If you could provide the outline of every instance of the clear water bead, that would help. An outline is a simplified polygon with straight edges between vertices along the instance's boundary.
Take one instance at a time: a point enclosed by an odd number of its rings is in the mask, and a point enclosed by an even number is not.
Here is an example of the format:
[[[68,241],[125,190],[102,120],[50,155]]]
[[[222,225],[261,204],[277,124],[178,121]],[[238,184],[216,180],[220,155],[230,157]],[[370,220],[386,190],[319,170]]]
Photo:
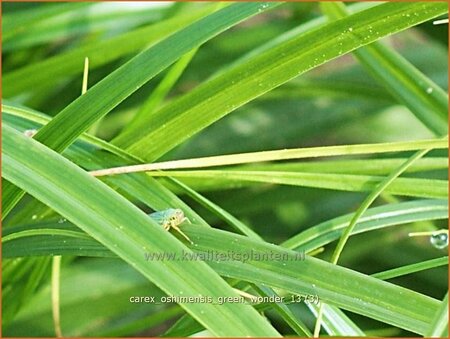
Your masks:
[[[434,247],[438,249],[442,249],[448,246],[448,233],[446,232],[437,232],[439,233],[432,234],[430,237],[430,242],[433,246]]]

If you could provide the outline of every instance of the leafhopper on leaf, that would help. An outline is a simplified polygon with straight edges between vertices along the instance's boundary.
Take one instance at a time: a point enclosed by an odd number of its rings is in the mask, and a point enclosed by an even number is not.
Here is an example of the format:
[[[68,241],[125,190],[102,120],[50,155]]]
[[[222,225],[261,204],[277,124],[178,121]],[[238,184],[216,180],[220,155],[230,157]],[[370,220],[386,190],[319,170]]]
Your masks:
[[[190,221],[186,216],[185,218],[184,212],[180,209],[176,209],[170,208],[165,210],[156,212],[149,214],[150,217],[162,226],[165,230],[169,231],[171,227],[178,232],[186,239],[192,244],[194,244],[189,237],[183,232],[181,230],[179,226],[186,221],[190,223]]]

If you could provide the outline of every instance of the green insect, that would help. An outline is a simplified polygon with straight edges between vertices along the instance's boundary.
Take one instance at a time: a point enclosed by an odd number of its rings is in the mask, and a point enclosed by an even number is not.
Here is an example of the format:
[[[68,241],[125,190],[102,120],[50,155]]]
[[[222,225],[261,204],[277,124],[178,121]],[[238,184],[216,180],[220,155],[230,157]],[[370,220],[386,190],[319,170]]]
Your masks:
[[[180,209],[176,209],[170,208],[165,210],[156,212],[149,214],[150,217],[161,225],[164,229],[168,231],[172,228],[179,232],[180,234],[192,244],[194,243],[191,240],[187,235],[183,233],[179,227],[182,223],[186,221],[191,223],[189,219],[185,217],[184,212]]]

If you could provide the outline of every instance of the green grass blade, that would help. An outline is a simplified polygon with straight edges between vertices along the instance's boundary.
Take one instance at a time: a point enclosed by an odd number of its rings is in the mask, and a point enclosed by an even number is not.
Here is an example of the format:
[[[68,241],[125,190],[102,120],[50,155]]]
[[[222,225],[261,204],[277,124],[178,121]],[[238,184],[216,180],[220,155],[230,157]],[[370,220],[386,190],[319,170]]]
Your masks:
[[[212,7],[207,7],[187,13],[181,14],[177,16],[155,24],[149,25],[104,41],[90,43],[86,44],[79,48],[62,53],[35,63],[7,73],[3,75],[3,96],[8,98],[29,90],[40,84],[51,84],[66,77],[79,73],[82,68],[82,64],[85,57],[89,57],[91,70],[95,69],[119,58],[140,50],[159,41],[167,37],[181,28],[190,24],[212,11]],[[134,41],[130,45],[128,41]]]
[[[445,297],[442,301],[440,306],[434,318],[426,335],[426,337],[437,337],[448,338],[448,307],[449,306],[448,299],[448,292]]]
[[[432,131],[438,135],[443,135],[447,134],[448,116],[448,97],[447,93],[422,73],[403,57],[392,49],[379,43],[375,42],[367,46],[354,51],[354,54],[366,69],[378,79],[380,83],[384,85],[390,93],[407,106],[416,116],[420,120]],[[343,3],[339,2],[327,2],[320,5],[331,19],[337,20],[348,16],[348,12]]]
[[[51,235],[58,235],[62,236],[79,238],[83,239],[87,239],[91,238],[84,233],[76,231],[65,230],[51,229],[45,229],[41,228],[39,229],[33,229],[21,231],[17,232],[17,231],[6,233],[6,235],[2,237],[2,244],[6,243],[6,242],[21,238],[34,236]]]
[[[85,7],[75,8],[60,15],[46,17],[42,20],[33,24],[29,25],[9,36],[11,38],[2,46],[3,52],[21,52],[28,48],[39,46],[56,41],[66,40],[71,39],[78,42],[97,34],[105,34],[114,36],[124,30],[129,30],[135,27],[152,22],[161,18],[167,8],[157,8],[153,7],[141,8],[135,8],[124,5],[112,6],[108,4],[85,3]],[[16,12],[12,16],[13,21],[16,17]],[[29,10],[38,12],[38,8]],[[86,4],[91,7],[85,8]]]
[[[256,239],[263,240],[258,234],[231,214],[205,197],[193,190],[189,187],[181,182],[172,178],[168,178],[169,182],[180,188],[184,192],[188,195],[194,200],[201,204],[211,212],[223,220],[232,227],[236,230],[247,236],[251,238]]]
[[[119,136],[114,139],[114,144],[119,145],[121,144],[121,140],[125,140],[127,135],[136,133],[142,126],[152,122],[152,114],[158,107],[174,85],[199,49],[194,49],[178,60],[171,68],[146,101],[144,102],[139,110],[133,118],[121,132]]]
[[[427,149],[416,152],[412,157],[411,157],[392,172],[376,186],[364,200],[355,212],[347,227],[343,231],[333,252],[330,262],[335,265],[337,264],[342,252],[350,237],[354,229],[362,216],[381,193],[387,190],[406,169],[417,160],[421,158],[431,150]],[[316,324],[314,332],[315,336],[319,336],[321,325],[323,309],[323,304],[321,304],[318,312]]]
[[[149,161],[153,161],[199,131],[248,102],[295,77],[332,59],[394,33],[428,20],[447,11],[447,5],[443,3],[386,3],[352,15],[346,18],[306,32],[243,63],[199,86],[188,94],[159,110],[153,126],[135,138],[135,143],[129,148],[132,153]],[[171,132],[171,138],[167,138],[167,131]],[[366,37],[365,41],[358,37]],[[142,134],[146,135],[140,140]]]
[[[265,10],[278,6],[281,3],[236,3],[203,18],[193,24],[174,34],[147,50],[141,53],[98,83],[64,109],[33,137],[41,142],[59,153],[72,143],[77,137],[143,85],[183,55],[225,30],[249,17],[253,16]],[[5,216],[24,194],[8,182],[4,183],[4,194],[9,198],[3,208]],[[78,112],[83,112],[82,116]]]
[[[203,262],[192,262],[188,265],[175,261],[168,262],[146,261],[143,253],[147,251],[181,253],[188,249],[133,205],[103,184],[93,178],[59,155],[8,127],[3,126],[3,176],[44,202],[99,241],[143,274],[168,294],[177,296],[186,295],[209,295],[216,297],[235,294],[229,286]],[[238,304],[223,305],[186,303],[181,305],[216,336],[275,336],[279,335],[258,313],[249,306]]]
[[[446,200],[417,200],[419,201],[404,202],[371,208],[362,216],[358,224],[351,234],[357,234],[386,227],[427,220],[435,220],[446,219],[448,215],[448,205]],[[348,214],[324,222],[311,227],[282,243],[281,246],[292,249],[301,249],[307,252],[321,247],[334,241],[340,237],[342,232],[348,225],[353,214]]]
[[[312,334],[306,325],[299,319],[293,313],[285,304],[279,303],[273,303],[273,307],[280,315],[284,320],[295,332],[299,337],[311,337]],[[262,286],[253,285],[253,287],[261,296],[268,297],[278,296],[274,291],[269,288]]]
[[[342,252],[356,225],[359,221],[361,217],[367,210],[370,206],[382,192],[386,192],[388,189],[409,166],[429,152],[431,150],[422,150],[417,152],[400,166],[396,169],[378,184],[375,188],[364,200],[361,204],[356,211],[349,224],[345,229],[339,240],[336,248],[332,256],[331,262],[336,265]]]
[[[28,121],[33,123],[34,128],[38,129],[47,124],[52,118],[45,114],[32,109],[28,107],[26,107],[4,100],[1,106],[3,115],[3,119],[9,115],[13,117],[17,117],[22,118]],[[80,139],[89,143],[96,147],[107,151],[129,161],[133,161],[137,159],[118,147],[106,142],[103,140],[84,132],[79,137]]]
[[[423,334],[428,326],[428,322],[439,305],[435,300],[392,284],[387,284],[381,281],[341,267],[336,266],[314,258],[306,257],[306,261],[254,261],[246,263],[232,262],[219,262],[211,261],[210,265],[220,273],[244,280],[262,283],[287,290],[293,293],[308,294],[318,294],[321,300],[332,305],[374,318],[393,325]],[[201,237],[203,243],[199,243],[198,249],[205,250],[213,248],[219,251],[230,250],[229,242],[234,240],[233,249],[237,252],[259,251],[280,253],[279,247],[261,243],[247,238],[231,234],[227,237],[226,232],[214,230],[222,237],[222,241],[218,241],[213,235],[208,243],[204,242],[205,233],[213,232],[209,230],[191,227],[187,231],[189,236],[194,239]],[[397,293],[404,293],[405,298],[399,299]],[[430,307],[432,311],[425,311],[424,307]],[[373,292],[362,293],[366,288]],[[256,268],[256,271],[248,266],[249,264]]]
[[[146,170],[167,169],[196,168],[254,163],[261,162],[311,158],[372,154],[409,151],[431,148],[440,149],[448,149],[448,141],[440,139],[432,139],[428,140],[422,140],[378,143],[370,144],[345,145],[312,147],[258,152],[254,152],[198,158],[169,161],[149,164]],[[375,174],[385,174],[384,170],[389,162],[393,162],[393,159],[366,159],[364,160],[349,160],[348,164],[342,161],[312,164],[310,163],[269,165],[273,166],[293,166],[295,170],[307,169],[309,171],[329,171],[329,169],[321,169],[330,167],[339,171],[351,168],[354,174],[356,169],[363,169],[369,166],[368,172]],[[22,118],[43,125],[47,124],[51,119],[46,115],[26,107],[20,106],[5,100],[2,104],[2,112],[13,116]],[[110,152],[130,161],[139,161],[139,159],[118,147],[83,132],[80,137],[93,145]],[[417,163],[432,162],[432,167],[424,166],[424,170],[446,168],[447,164],[446,158],[439,158],[439,160],[421,159]],[[265,165],[257,165],[255,169],[266,169]],[[382,168],[383,172],[373,172]],[[410,168],[419,167],[414,164]],[[364,171],[360,174],[368,174]]]
[[[62,111],[35,135],[36,140],[42,141],[51,148],[57,151],[61,151],[69,145],[83,132],[99,119],[115,107],[144,84],[183,55],[221,32],[249,17],[256,15],[263,9],[269,9],[280,4],[238,3],[227,7],[201,19],[169,37],[138,55],[91,88]],[[81,116],[75,113],[80,111],[85,113]],[[59,133],[55,134],[56,129]]]
[[[448,57],[448,27],[431,22],[448,16],[448,4],[442,1],[357,2],[348,6],[349,16],[338,3],[202,2],[119,4],[72,4],[3,3],[3,73],[2,122],[3,126],[2,277],[2,333],[7,337],[50,337],[56,334],[52,314],[51,259],[61,257],[60,331],[64,337],[102,336],[127,337],[144,333],[166,337],[232,337],[311,336],[318,305],[323,305],[323,337],[447,336],[447,253],[428,236],[435,230],[444,230],[448,216],[448,140],[433,134],[447,122]],[[239,292],[286,297],[284,304],[266,302],[255,305],[246,299],[238,303],[163,302],[161,296],[238,296]],[[352,211],[417,151],[432,150],[405,170],[355,224]],[[181,224],[181,232],[164,231],[152,212],[180,208],[189,220]],[[89,100],[79,98],[83,58],[91,58]],[[339,266],[327,263],[340,236],[352,235]],[[155,301],[132,302],[130,296],[154,296]],[[291,298],[313,294],[313,303]],[[408,232],[427,234],[413,239]],[[364,55],[364,62],[354,58],[354,54]],[[200,255],[186,260],[184,253]]]
[[[260,236],[250,228],[228,212],[198,193],[182,183],[170,177],[168,181],[178,187],[193,199],[198,202],[232,227],[243,234],[253,239],[262,240]],[[298,319],[295,316],[286,305],[276,303],[273,308],[288,324],[296,333],[297,335],[310,337],[311,334],[306,325]],[[254,285],[252,287],[264,295],[269,296],[275,295],[275,293],[272,289],[259,285]]]
[[[2,329],[8,328],[17,313],[23,305],[26,305],[42,282],[45,281],[49,266],[51,261],[51,257],[37,257],[33,258],[26,258],[22,261],[13,261],[9,269],[5,269],[4,265],[5,261],[2,262]]]
[[[165,294],[146,279],[138,272],[124,262],[118,259],[96,259],[90,258],[81,263],[77,261],[63,260],[63,268],[61,272],[61,312],[63,334],[68,337],[82,337],[86,336],[107,337],[130,336],[138,331],[143,331],[149,326],[161,324],[170,319],[184,313],[182,308],[177,305],[165,308],[151,305],[137,305],[129,301],[130,295],[151,295],[159,298]],[[47,282],[32,296],[8,329],[3,331],[4,336],[11,337],[23,337],[32,330],[35,337],[51,337],[55,335],[52,330],[50,296],[50,287]],[[92,300],[96,302],[86,303],[86,300]]]
[[[200,180],[209,178],[218,179],[225,181],[238,182],[242,181],[309,187],[337,190],[350,191],[372,191],[383,179],[383,177],[373,176],[319,173],[278,172],[276,171],[245,171],[223,170],[203,170],[201,171],[163,171],[148,172],[149,175],[156,177],[164,177],[169,176],[179,178],[196,178]],[[417,197],[436,198],[448,198],[448,181],[443,180],[400,178],[386,189],[387,193],[397,195]]]
[[[182,184],[177,182],[178,186],[182,187],[185,192],[211,210],[217,215],[224,218],[225,221],[243,233],[255,238],[260,239],[260,236],[230,214],[189,188]],[[17,232],[17,227],[14,227],[14,233],[7,232],[2,241],[5,242],[23,237],[41,235],[51,234],[55,236],[65,236],[63,235],[85,238],[83,233],[66,230],[56,230],[52,233],[50,229],[41,228],[37,230],[26,230]],[[117,178],[119,182],[118,185],[122,188],[126,188],[127,192],[132,194],[132,192],[136,190],[132,184],[132,180],[127,180],[131,178],[120,177],[122,178]],[[288,310],[276,309],[284,317],[288,317],[289,322],[295,320],[288,316]],[[134,195],[142,200],[142,196],[149,196],[147,195],[138,195],[134,194]],[[128,188],[124,186],[123,182],[129,182]],[[141,183],[140,187],[146,187],[147,185]],[[197,221],[197,219],[192,218],[193,223]],[[140,176],[142,180],[145,177]],[[176,204],[172,204],[171,206],[176,206]],[[172,182],[176,182],[174,179]]]
[[[337,160],[298,162],[264,164],[254,164],[238,167],[235,169],[266,171],[270,171],[317,172],[325,173],[330,172],[336,173],[351,174],[378,175],[387,175],[402,163],[408,159],[405,158],[391,158],[387,159],[367,159]],[[437,170],[444,170],[448,168],[448,158],[442,157],[429,157],[420,159],[409,167],[404,173],[423,172]]]
[[[263,261],[259,260],[239,261],[219,261],[211,260],[207,262],[212,268],[222,275],[282,289],[295,294],[308,294],[319,295],[320,299],[328,304],[390,324],[423,335],[428,329],[431,321],[439,307],[439,301],[408,289],[391,284],[372,277],[307,256],[305,260],[295,260],[296,252],[239,235],[214,229],[189,225],[183,229],[196,245],[192,247],[196,253],[209,253],[207,252],[227,253],[231,250],[235,253],[248,253],[252,251],[253,255],[286,255],[290,259],[281,261],[275,260]],[[51,246],[43,244],[42,241],[29,249],[29,253],[49,253],[63,253],[65,247],[70,248],[71,253],[83,253],[77,246],[71,244],[68,237],[66,244],[56,243]],[[84,253],[95,253],[110,256],[115,255],[107,249],[101,249],[103,245],[91,241],[90,245],[85,249]],[[404,298],[397,298],[400,293]],[[82,239],[76,239],[77,243]]]
[[[34,8],[34,9],[22,11],[18,13],[8,14],[3,15],[2,22],[2,42],[3,44],[14,37],[17,33],[22,33],[27,30],[33,29],[34,25],[48,19],[76,9],[88,6],[92,6],[92,3],[62,3],[58,4],[48,4]]]
[[[157,170],[170,169],[200,168],[261,162],[308,158],[336,156],[343,155],[371,154],[391,152],[395,152],[433,148],[439,149],[448,148],[448,141],[444,139],[437,139],[433,140],[423,140],[404,142],[352,145],[315,147],[291,149],[245,153],[208,157],[178,160],[132,166],[128,166],[121,168],[107,169],[93,173],[96,176]]]
[[[439,258],[432,259],[418,263],[408,265],[386,271],[381,272],[370,275],[379,279],[386,280],[413,273],[441,266],[448,265],[448,256]]]
[[[133,175],[118,177],[111,177],[106,180],[109,184],[118,187],[154,210],[160,210],[175,207],[181,208],[189,219],[199,224],[207,225],[205,221],[178,197],[151,177],[138,173]],[[83,167],[90,169],[101,167],[108,167],[117,162],[139,162],[139,159],[136,158],[117,147],[102,140],[84,133],[80,137],[81,142],[76,142],[73,147],[66,150],[66,156],[72,161]],[[30,122],[37,122],[32,127],[39,128],[50,120],[47,116],[26,108],[5,105],[3,108],[5,113],[24,118]],[[30,217],[36,213],[32,205],[22,210],[26,216],[28,209]],[[97,148],[105,150],[114,155],[92,152]],[[21,125],[19,121],[15,121],[15,126],[21,129],[30,127],[29,125]]]
[[[362,337],[366,337],[365,333],[338,308],[325,304],[323,306],[323,326],[327,332],[331,336],[341,336]],[[313,313],[316,317],[318,312],[318,307],[313,304],[309,304],[308,306]]]

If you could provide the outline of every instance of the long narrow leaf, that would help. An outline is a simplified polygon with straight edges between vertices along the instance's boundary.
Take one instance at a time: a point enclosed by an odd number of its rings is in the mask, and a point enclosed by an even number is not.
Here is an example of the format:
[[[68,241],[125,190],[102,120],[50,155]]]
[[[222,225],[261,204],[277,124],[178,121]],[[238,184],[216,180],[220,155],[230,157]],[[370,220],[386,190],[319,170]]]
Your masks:
[[[196,253],[205,255],[206,259],[212,253],[234,253],[252,255],[254,259],[246,261],[240,260],[223,260],[205,259],[209,265],[220,274],[226,276],[279,288],[300,295],[309,294],[318,295],[320,299],[328,304],[382,321],[420,334],[424,334],[439,307],[439,301],[410,290],[379,280],[345,268],[333,265],[324,261],[307,256],[304,260],[299,260],[298,253],[243,236],[210,228],[192,226],[185,229],[186,234],[196,243],[192,247]],[[91,241],[90,245],[83,250],[109,257],[114,254]],[[288,259],[278,260],[260,260],[256,259],[258,255],[262,258],[270,254]],[[56,249],[42,246],[43,254]],[[72,253],[83,253],[78,247],[73,246]],[[30,251],[39,251],[38,246],[34,246]],[[64,246],[58,245],[59,251],[63,251]],[[404,298],[397,298],[400,293]]]
[[[244,63],[240,64],[208,82],[198,87],[185,96],[162,108],[154,118],[152,126],[141,132],[129,147],[132,153],[149,161],[153,161],[202,129],[257,97],[301,74],[339,56],[387,36],[430,19],[448,11],[447,4],[438,2],[430,3],[422,2],[418,3],[385,3],[299,35],[286,42],[250,59]],[[168,130],[171,136],[167,138]]]
[[[3,176],[43,201],[103,244],[143,274],[169,295],[180,296],[185,295],[189,296],[200,295],[216,297],[235,294],[217,274],[203,262],[193,262],[188,265],[175,261],[168,262],[146,261],[144,255],[146,251],[182,253],[188,249],[128,201],[72,164],[61,156],[8,127],[3,126]],[[240,304],[215,305],[209,304],[181,303],[181,305],[212,333],[219,336],[278,336],[277,332],[251,307]],[[224,320],[228,326],[223,326]]]
[[[62,111],[35,135],[35,139],[42,142],[51,148],[59,152],[63,150],[73,142],[77,137],[157,74],[166,68],[180,57],[221,32],[245,19],[261,12],[279,5],[279,3],[236,3],[205,17],[171,36],[138,55],[91,88]],[[23,193],[8,182],[4,182],[4,195],[8,197],[3,208],[3,215],[7,214],[20,199]],[[159,57],[164,54],[164,58]]]
[[[217,170],[212,171],[204,170],[202,171],[163,171],[148,172],[151,176],[159,177],[170,176],[180,178],[186,177],[191,178],[212,178],[235,182],[243,181],[267,183],[320,188],[349,191],[370,191],[384,178],[375,176],[335,174],[313,173],[309,173],[266,171],[249,171]],[[448,181],[442,180],[399,178],[391,186],[386,189],[387,193],[398,195],[433,198],[444,198],[448,197]]]
[[[448,95],[438,86],[399,54],[392,49],[379,43],[375,42],[368,46],[358,49],[353,52],[363,65],[396,97],[402,102],[431,130],[438,135],[443,135],[447,134],[448,116]],[[321,4],[331,19],[340,19],[348,15],[348,11],[342,3],[338,2],[329,2]]]
[[[448,310],[449,306],[448,301],[448,292],[445,297],[442,301],[440,306],[433,320],[430,324],[429,329],[426,335],[428,337],[440,337],[444,338],[448,337]]]
[[[45,84],[49,84],[80,72],[84,58],[89,57],[91,70],[99,67],[128,54],[138,51],[163,39],[178,30],[200,18],[206,14],[211,12],[211,8],[201,9],[182,14],[155,24],[149,25],[110,39],[105,41],[89,43],[78,49],[68,51],[43,60],[6,73],[3,77],[3,96],[7,97],[11,97],[27,91],[38,85]],[[134,42],[132,44],[126,43],[130,41]]]

